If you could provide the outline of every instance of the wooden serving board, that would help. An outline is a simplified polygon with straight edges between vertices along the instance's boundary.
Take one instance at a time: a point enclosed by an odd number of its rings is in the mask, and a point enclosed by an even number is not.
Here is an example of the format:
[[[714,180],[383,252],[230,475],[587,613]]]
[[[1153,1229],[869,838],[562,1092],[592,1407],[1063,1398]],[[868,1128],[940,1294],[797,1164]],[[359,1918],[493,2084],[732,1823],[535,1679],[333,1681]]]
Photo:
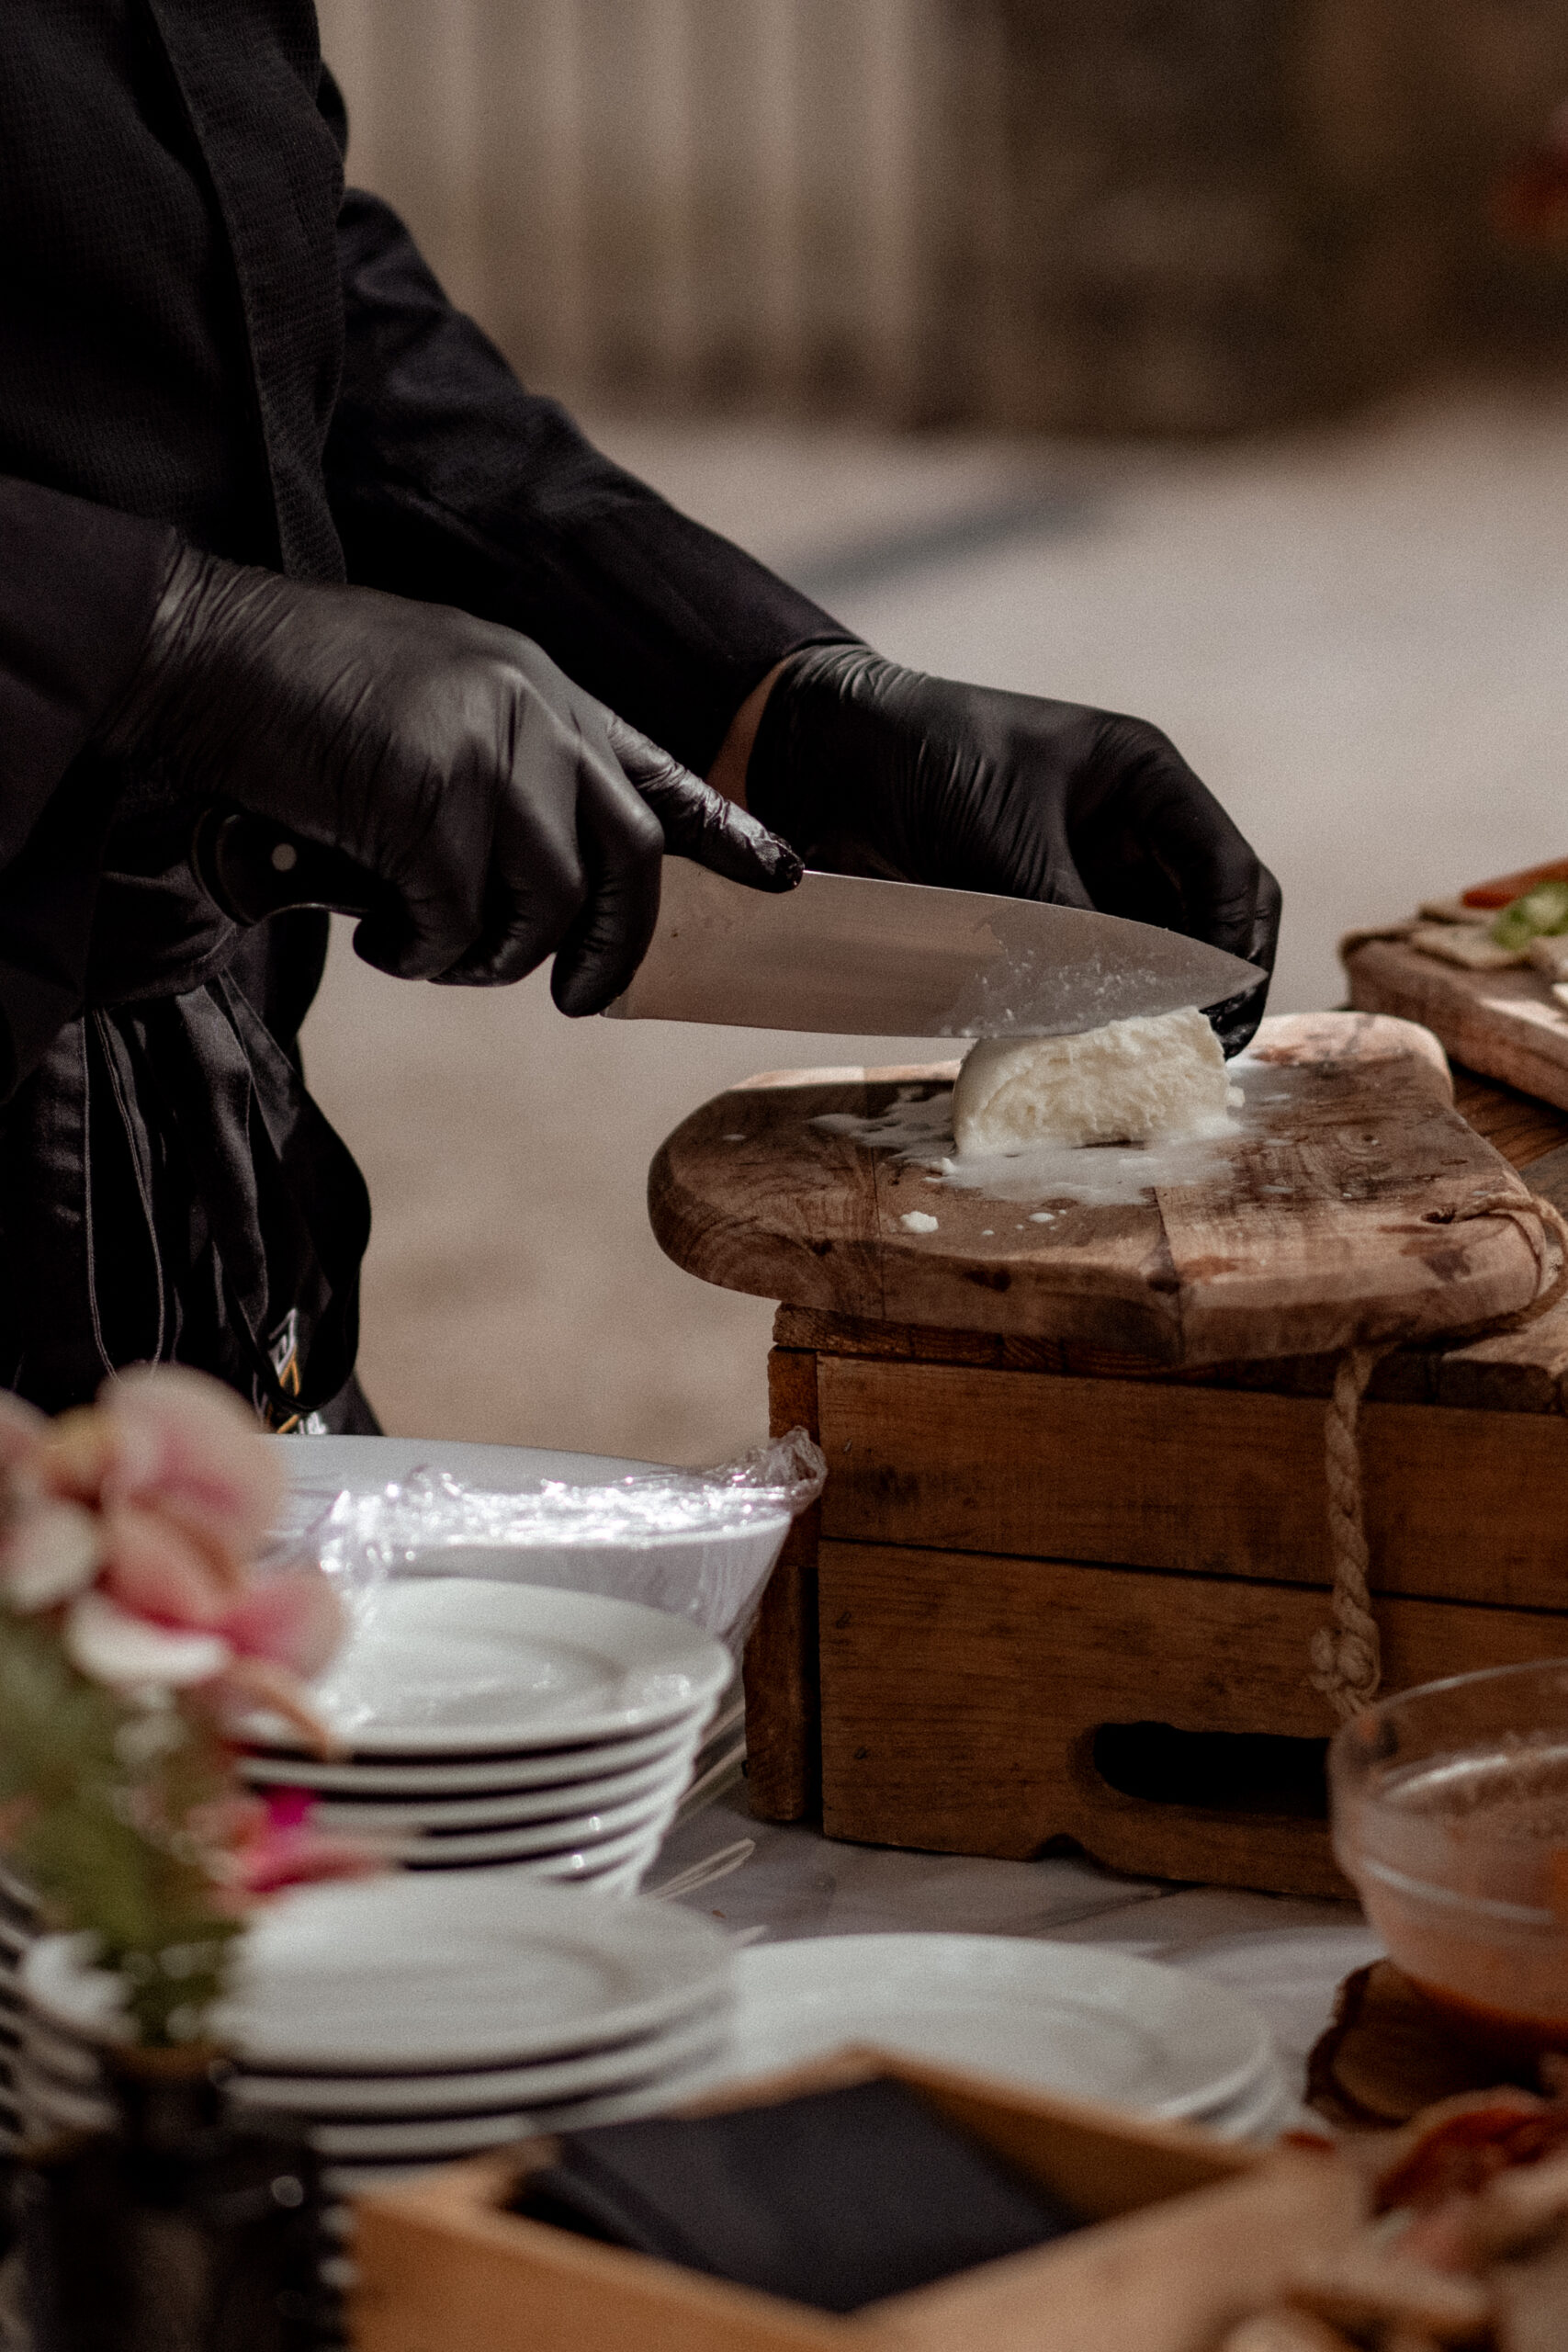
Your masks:
[[[1434,1038],[1408,1023],[1350,1012],[1266,1021],[1255,1044],[1242,1131],[1223,1145],[1205,1181],[1158,1189],[1134,1206],[1064,1205],[1049,1226],[1029,1222],[1030,1206],[929,1184],[925,1169],[811,1124],[824,1113],[877,1116],[913,1084],[932,1091],[952,1083],[955,1065],[889,1070],[821,1069],[767,1074],[709,1102],[670,1136],[649,1170],[649,1212],[656,1237],[674,1261],[712,1283],[804,1307],[894,1322],[1095,1343],[1171,1365],[1333,1351],[1360,1339],[1433,1337],[1481,1326],[1528,1304],[1540,1279],[1529,1238],[1510,1216],[1455,1216],[1481,1193],[1529,1191],[1506,1162],[1454,1110],[1451,1079]],[[899,1220],[912,1209],[938,1216],[935,1233],[906,1232]]]
[[[1361,1010],[1422,1023],[1432,1031],[1457,1062],[1568,1110],[1568,1012],[1554,1000],[1547,976],[1529,966],[1479,973],[1443,962],[1395,938],[1369,940],[1344,954],[1352,1005]]]

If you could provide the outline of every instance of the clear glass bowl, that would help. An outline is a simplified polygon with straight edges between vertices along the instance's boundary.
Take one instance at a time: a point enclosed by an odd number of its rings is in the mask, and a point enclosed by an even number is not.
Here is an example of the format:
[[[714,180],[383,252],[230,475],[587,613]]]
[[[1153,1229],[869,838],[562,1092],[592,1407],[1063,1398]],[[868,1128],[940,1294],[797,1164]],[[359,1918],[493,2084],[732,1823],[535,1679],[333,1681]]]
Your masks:
[[[1330,1745],[1329,1770],[1335,1852],[1393,1959],[1470,2039],[1517,2055],[1568,2046],[1568,1658],[1472,1674],[1423,1686],[1383,1701],[1345,1724]]]

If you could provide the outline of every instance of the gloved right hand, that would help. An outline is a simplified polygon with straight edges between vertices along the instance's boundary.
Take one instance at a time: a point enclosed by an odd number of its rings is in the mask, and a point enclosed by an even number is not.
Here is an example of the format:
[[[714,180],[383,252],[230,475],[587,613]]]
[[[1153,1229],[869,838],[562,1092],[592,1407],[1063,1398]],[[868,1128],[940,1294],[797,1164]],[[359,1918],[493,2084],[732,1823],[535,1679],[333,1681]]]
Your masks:
[[[156,759],[193,801],[227,800],[343,851],[390,888],[391,907],[359,922],[354,945],[366,961],[399,976],[490,985],[519,979],[553,952],[552,995],[563,1012],[597,1012],[626,986],[652,935],[666,847],[763,890],[792,888],[802,869],[795,852],[569,680],[531,639],[460,612],[355,587],[307,584],[183,548],[175,559],[138,672],[98,738],[107,752]]]

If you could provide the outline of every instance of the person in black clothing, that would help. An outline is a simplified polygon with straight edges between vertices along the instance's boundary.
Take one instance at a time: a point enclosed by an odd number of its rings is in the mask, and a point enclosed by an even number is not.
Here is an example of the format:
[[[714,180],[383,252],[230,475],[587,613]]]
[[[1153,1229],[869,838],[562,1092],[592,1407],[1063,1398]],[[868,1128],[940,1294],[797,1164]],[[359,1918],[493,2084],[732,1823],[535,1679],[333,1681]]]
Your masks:
[[[1188,931],[1268,966],[1279,921],[1277,886],[1158,730],[1129,718],[931,679],[886,662],[814,605],[600,455],[554,401],[525,391],[479,328],[451,307],[394,213],[342,184],[347,126],[308,0],[15,0],[0,63],[0,1382],[55,1410],[128,1362],[177,1357],[246,1393],[273,1426],[374,1427],[352,1378],[368,1204],[358,1170],[304,1090],[296,1040],[325,959],[326,917],[299,911],[243,930],[206,898],[187,862],[193,818],[210,803],[254,810],[349,854],[382,891],[355,945],[388,972],[463,985],[509,982],[552,956],[555,1001],[572,1015],[598,1011],[624,987],[651,935],[662,854],[690,854],[760,888],[789,888],[801,861],[1106,908]],[[1257,992],[1216,1016],[1233,1050],[1261,1012]]]

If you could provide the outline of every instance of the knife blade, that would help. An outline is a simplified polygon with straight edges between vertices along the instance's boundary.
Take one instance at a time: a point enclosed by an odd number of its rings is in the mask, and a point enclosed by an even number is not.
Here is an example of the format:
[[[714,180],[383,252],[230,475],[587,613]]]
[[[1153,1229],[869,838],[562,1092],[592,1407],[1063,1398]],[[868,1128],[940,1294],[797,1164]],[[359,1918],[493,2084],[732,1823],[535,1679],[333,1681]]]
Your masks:
[[[659,923],[648,955],[609,1015],[833,1034],[945,1037],[1068,1035],[1131,1016],[1224,1003],[1265,979],[1259,967],[1184,934],[1100,912],[1002,897],[809,870],[795,890],[775,896],[748,890],[682,858],[666,858]]]

